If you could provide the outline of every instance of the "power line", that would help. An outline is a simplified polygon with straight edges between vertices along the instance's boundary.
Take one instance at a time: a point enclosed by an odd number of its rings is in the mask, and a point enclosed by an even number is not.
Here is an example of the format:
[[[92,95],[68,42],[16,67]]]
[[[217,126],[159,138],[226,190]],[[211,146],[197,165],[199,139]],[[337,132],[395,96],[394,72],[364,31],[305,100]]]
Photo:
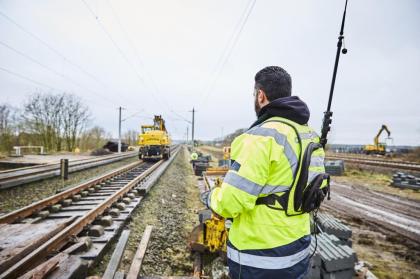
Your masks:
[[[135,75],[139,81],[143,84],[145,84],[143,79],[140,75],[135,67],[121,49],[113,38],[112,36],[105,27],[105,26],[100,19],[88,4],[85,0],[81,0],[85,5],[91,14],[93,16],[103,32],[104,32],[113,45],[117,50],[124,60],[132,69]],[[153,93],[152,95],[157,103],[159,103],[159,100],[157,100],[155,95],[154,97]]]
[[[86,88],[69,77],[59,72],[54,69],[49,67],[32,57],[21,51],[20,51],[13,47],[1,41],[0,40],[0,44],[12,51],[22,56],[36,64],[49,71],[55,74],[77,86],[98,96],[102,98],[105,97],[96,92],[92,90]],[[114,104],[114,101],[111,100],[106,98],[110,103]]]
[[[67,91],[62,89],[56,88],[41,82],[28,77],[13,71],[7,69],[2,67],[0,67],[0,70],[9,74],[17,77],[35,84],[49,89],[53,91],[58,91],[65,92]],[[88,98],[86,99],[90,99],[92,101],[97,101],[89,98]],[[86,98],[86,96],[83,97]],[[109,106],[108,107],[109,109]]]
[[[0,67],[0,71],[1,70],[11,75],[15,76],[33,83],[50,89],[53,90],[58,90],[54,88],[41,82],[39,82],[30,78],[15,72],[14,72],[2,67]]]
[[[223,60],[226,56],[234,38],[236,33],[237,33],[246,15],[246,13],[250,6],[253,0],[249,0],[245,7],[234,28],[219,57],[214,67],[209,76],[209,80],[201,95],[202,99],[202,101],[200,104],[204,102],[205,97],[211,89],[217,78],[217,74],[221,67]]]
[[[142,109],[128,116],[121,120],[124,121],[132,117],[137,116],[139,116],[137,115],[145,111],[144,110],[144,109]]]
[[[151,74],[147,69],[143,59],[141,57],[139,53],[137,48],[131,39],[131,38],[126,30],[123,25],[118,15],[118,14],[114,8],[111,3],[111,0],[108,0],[108,4],[116,21],[118,24],[124,36],[125,40],[126,40],[133,51],[134,54],[139,63],[144,69],[144,71],[150,80],[152,87],[156,94],[156,98],[159,96],[161,96],[160,91]],[[163,102],[166,106],[169,110],[170,108],[168,104],[165,99],[166,98],[162,98]]]
[[[223,59],[226,55],[234,37],[240,27],[241,23],[245,17],[246,13],[246,12],[249,8],[249,7],[253,0],[249,0],[243,11],[230,36],[228,41],[227,42],[216,63],[213,70],[212,71],[210,76],[214,76],[220,67],[222,63]]]
[[[7,15],[0,11],[0,15],[13,24],[25,33],[36,40],[42,44],[52,52],[54,53],[68,63],[76,68],[80,71],[106,88],[108,88],[108,86],[95,76],[89,72],[87,71],[79,65],[73,62],[69,59],[63,54],[54,48],[49,44],[38,36],[21,25],[17,23],[17,22]]]
[[[188,120],[176,112],[172,110],[170,111],[177,116],[179,120],[181,120],[191,124],[191,122],[192,121]]]
[[[208,87],[209,89],[206,94],[201,103],[202,104],[206,101],[213,91],[214,87],[225,67],[227,62],[231,56],[232,52],[235,47],[242,32],[256,3],[256,0],[251,0],[250,4],[246,7],[245,12],[245,16],[244,20],[242,16],[239,22],[243,21],[242,22],[240,26],[239,31],[234,36],[236,29],[232,34],[232,38],[234,38],[232,43],[225,56],[222,64],[221,65],[210,86]],[[227,45],[229,45],[230,39]]]
[[[138,59],[141,65],[143,66],[151,81],[152,86],[155,91],[155,94],[151,94],[153,98],[159,105],[163,103],[168,109],[173,112],[168,104],[164,98],[163,98],[162,102],[158,96],[160,94],[159,90],[151,74],[147,70],[136,48],[130,39],[118,16],[110,2],[108,2],[111,10],[120,28],[124,34],[125,38],[130,46],[133,50],[137,59]],[[87,0],[81,0],[85,5],[94,18],[95,18],[101,29],[107,36],[111,41],[114,46],[118,51],[119,53],[130,66],[133,70],[136,75],[136,77],[140,80],[142,84],[147,85],[139,74],[134,64],[130,61],[105,27],[100,19],[86,1]]]

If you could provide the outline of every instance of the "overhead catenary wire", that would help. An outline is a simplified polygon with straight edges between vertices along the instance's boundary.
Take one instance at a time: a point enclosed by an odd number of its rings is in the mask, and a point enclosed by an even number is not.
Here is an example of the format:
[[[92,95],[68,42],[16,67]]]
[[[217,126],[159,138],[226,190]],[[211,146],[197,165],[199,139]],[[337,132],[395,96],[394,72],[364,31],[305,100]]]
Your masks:
[[[147,76],[149,78],[152,89],[153,90],[154,90],[157,97],[156,98],[160,99],[161,93],[152,75],[148,69],[147,69],[143,59],[142,58],[136,46],[133,42],[132,40],[121,21],[119,16],[117,12],[114,8],[111,2],[111,0],[108,0],[108,4],[115,20],[117,23],[123,34],[125,39],[132,50],[137,60]],[[162,103],[166,106],[170,111],[171,109],[165,98],[162,98]],[[145,81],[145,85],[147,86],[147,84]]]
[[[111,2],[111,0],[108,0],[108,3],[111,10],[114,18],[122,32],[128,44],[131,48],[135,56],[135,57],[141,66],[142,66],[145,73],[150,81],[151,86],[157,96],[161,96],[161,93],[152,75],[148,70],[138,50],[121,21],[119,16],[117,12],[113,6]],[[171,108],[167,102],[165,98],[164,99],[163,97],[162,102],[171,113],[172,113],[179,118],[175,120],[177,121],[187,121],[185,122],[192,123],[188,120],[187,120],[179,114],[172,109]],[[171,117],[165,117],[169,119]],[[175,126],[174,129],[176,130]]]
[[[160,91],[154,80],[152,74],[148,70],[146,67],[146,63],[145,65],[144,60],[139,53],[139,52],[136,46],[122,23],[118,14],[114,8],[111,3],[111,0],[108,0],[108,4],[115,19],[124,36],[125,39],[132,50],[134,54],[135,57],[139,63],[141,67],[143,67],[144,71],[150,80],[150,82],[153,88],[151,89],[155,90],[157,95],[160,96]],[[164,98],[163,101],[168,108],[169,106]]]
[[[106,84],[94,75],[91,73],[87,71],[82,67],[76,63],[74,62],[62,53],[56,49],[44,40],[29,30],[1,11],[0,12],[0,16],[1,16],[9,22],[16,26],[18,28],[23,32],[42,44],[43,45],[52,52],[58,56],[62,59],[67,63],[78,69],[80,72],[88,76],[93,80],[100,84],[101,85],[105,88],[109,88],[109,85]],[[115,103],[114,100],[113,103]]]
[[[26,76],[13,71],[0,66],[0,70],[7,73],[11,75],[19,78],[30,82],[37,85],[50,89],[52,91],[66,92],[66,90],[54,87],[45,83],[38,81]],[[108,106],[106,107],[111,108],[111,106]],[[90,99],[91,101],[95,101],[94,100]],[[87,97],[85,95],[84,98],[86,98]],[[90,98],[87,98],[88,99]]]
[[[0,65],[0,70],[1,70],[9,74],[20,78],[25,80],[43,87],[48,88],[48,89],[57,91],[57,89],[44,83],[37,81],[33,79],[20,74],[2,67]]]
[[[191,121],[186,119],[186,118],[176,112],[172,110],[170,111],[179,118],[177,119],[180,120],[181,120],[191,124]]]
[[[0,45],[1,45],[14,52],[18,54],[45,69],[55,74],[68,81],[74,85],[95,95],[101,98],[103,98],[103,96],[97,92],[87,88],[75,81],[71,78],[44,64],[38,60],[23,52],[7,44],[2,41],[0,41]],[[115,103],[113,100],[106,98],[106,100],[113,104]]]
[[[144,109],[142,109],[138,111],[132,114],[131,114],[120,121],[122,121],[122,122],[126,120],[135,116],[137,116],[141,113],[144,112]]]
[[[227,63],[235,47],[244,28],[253,10],[257,0],[250,0],[249,4],[246,7],[243,14],[238,22],[237,27],[239,24],[239,29],[235,28],[230,38],[227,43],[225,48],[220,57],[225,57],[218,60],[222,61],[222,62],[212,81],[211,82],[204,93],[205,94],[200,104],[203,105],[207,99],[211,94],[217,82]]]
[[[116,42],[108,31],[105,26],[102,22],[99,17],[93,10],[86,1],[87,0],[81,0],[84,4],[93,17],[94,17],[100,28],[106,35],[111,42],[125,62],[131,67],[133,72],[136,77],[140,82],[143,85],[145,85],[145,80],[141,77],[133,63],[130,61],[123,51]],[[160,103],[157,97],[153,94],[151,94],[153,98],[157,104],[161,104]]]
[[[245,18],[247,10],[248,10],[253,0],[249,0],[244,9],[232,32],[221,53],[210,75],[210,77],[212,77],[216,74],[222,63],[223,59],[226,55],[232,43],[233,39],[238,31],[244,18]],[[210,85],[210,84],[211,83],[207,84]],[[207,87],[206,90],[208,89]]]

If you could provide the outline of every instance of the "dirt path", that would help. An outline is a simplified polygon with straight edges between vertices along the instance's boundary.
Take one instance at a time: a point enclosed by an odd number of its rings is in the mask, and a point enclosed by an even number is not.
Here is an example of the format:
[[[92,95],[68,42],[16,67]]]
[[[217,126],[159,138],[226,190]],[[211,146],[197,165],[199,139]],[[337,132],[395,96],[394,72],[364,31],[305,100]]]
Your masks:
[[[323,209],[331,212],[337,217],[343,220],[351,226],[353,233],[352,240],[359,259],[370,262],[372,266],[372,271],[380,278],[420,278],[420,272],[417,267],[420,262],[420,202],[398,196],[370,190],[365,187],[341,183],[332,183],[331,200],[323,203]]]
[[[359,216],[363,219],[408,238],[416,242],[420,245],[420,222],[418,219],[420,216],[420,202],[413,201],[408,199],[369,190],[365,188],[360,188],[349,185],[332,183],[332,200],[325,202],[324,207],[341,212],[355,217]]]

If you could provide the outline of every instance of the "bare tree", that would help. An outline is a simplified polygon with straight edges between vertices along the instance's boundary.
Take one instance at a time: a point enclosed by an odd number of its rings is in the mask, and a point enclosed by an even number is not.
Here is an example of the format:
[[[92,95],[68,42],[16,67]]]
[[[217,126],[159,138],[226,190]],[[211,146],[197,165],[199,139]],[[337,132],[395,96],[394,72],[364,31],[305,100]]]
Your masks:
[[[6,104],[2,104],[1,106],[0,104],[0,133],[3,134],[8,128],[10,121],[10,114],[11,116],[10,106]]]
[[[16,139],[16,135],[15,134],[16,130],[17,122],[16,112],[17,110],[9,105],[5,104],[1,104],[0,107],[0,150],[6,152],[10,151]]]
[[[78,137],[81,133],[88,123],[90,118],[90,114],[87,106],[84,105],[79,98],[74,95],[70,95],[66,94],[64,97],[64,105],[61,111],[63,123],[63,129],[64,139],[66,143],[67,150],[71,151],[75,149]]]
[[[85,127],[88,122],[90,115],[88,109],[77,96],[65,93],[59,94],[42,93],[38,92],[31,96],[29,100],[24,106],[24,112],[23,116],[25,123],[25,127],[33,134],[37,136],[40,143],[51,151],[55,150],[60,151],[63,147],[62,145],[64,140],[67,151],[72,151],[76,146],[77,139],[81,132]]]
[[[106,142],[108,136],[103,128],[98,126],[95,126],[85,131],[84,131],[80,137],[80,146],[82,150],[93,150],[102,147]]]
[[[135,145],[137,144],[137,140],[139,132],[135,130],[128,130],[123,136],[123,141],[129,145]]]
[[[56,95],[50,94],[43,94],[38,92],[31,96],[27,103],[24,106],[24,112],[23,117],[25,121],[25,126],[29,133],[33,134],[37,137],[41,144],[47,148],[47,150],[56,150],[57,145],[56,141],[60,136],[61,127],[59,112],[59,108],[62,103]]]

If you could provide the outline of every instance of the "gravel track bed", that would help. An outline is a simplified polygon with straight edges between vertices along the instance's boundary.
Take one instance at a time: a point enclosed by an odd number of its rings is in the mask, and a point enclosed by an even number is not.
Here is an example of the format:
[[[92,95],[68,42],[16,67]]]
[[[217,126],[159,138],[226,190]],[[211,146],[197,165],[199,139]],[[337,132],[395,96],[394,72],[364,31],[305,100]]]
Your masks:
[[[196,180],[189,162],[189,155],[186,149],[182,148],[175,159],[138,207],[133,214],[132,219],[128,226],[131,231],[128,244],[126,248],[120,268],[124,273],[128,272],[132,259],[139,244],[146,225],[152,225],[153,229],[140,274],[149,276],[158,275],[168,276],[173,275],[184,275],[189,276],[193,273],[192,266],[193,261],[188,246],[188,238],[191,231],[198,222],[197,210],[204,208],[199,199],[199,191],[196,185]],[[106,254],[100,264],[90,271],[90,275],[103,274],[113,250],[112,247]]]
[[[87,180],[105,173],[128,164],[138,160],[139,159],[135,157],[116,162],[111,164],[105,165],[74,173],[69,174],[69,179],[63,182],[59,177],[52,178],[34,182],[27,184],[7,189],[0,190],[0,213],[6,213],[20,208],[55,194],[57,190],[71,185],[75,185],[85,180]]]

